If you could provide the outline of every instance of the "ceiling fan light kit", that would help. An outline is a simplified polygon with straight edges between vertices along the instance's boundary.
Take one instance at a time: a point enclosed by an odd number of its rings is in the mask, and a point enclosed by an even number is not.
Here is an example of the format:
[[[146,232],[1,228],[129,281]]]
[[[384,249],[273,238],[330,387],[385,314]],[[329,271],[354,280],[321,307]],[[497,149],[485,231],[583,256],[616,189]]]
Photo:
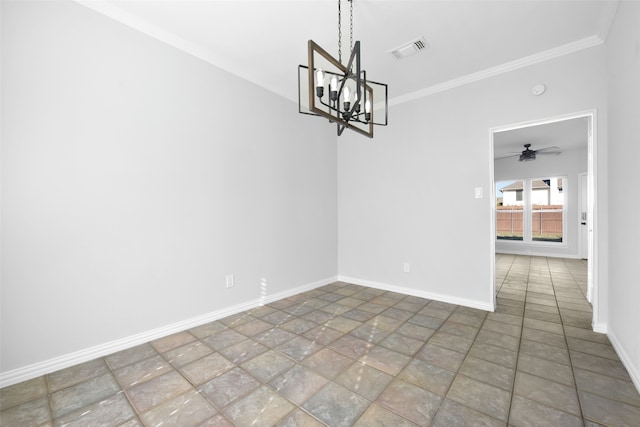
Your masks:
[[[549,154],[558,155],[562,153],[557,146],[547,147],[537,150],[532,150],[531,147],[532,144],[528,143],[529,144],[524,144],[525,149],[519,155],[519,161],[531,161],[536,160],[536,156],[539,154]]]
[[[338,59],[334,58],[325,50],[312,40],[308,40],[308,65],[298,65],[298,97],[300,113],[321,116],[336,124],[338,137],[346,129],[350,129],[368,137],[373,138],[373,125],[387,125],[388,113],[388,85],[367,80],[366,71],[361,68],[360,40],[353,43],[353,0],[347,0],[350,4],[350,56],[346,65],[342,64],[341,38],[341,0],[338,0]]]
[[[531,144],[525,144],[525,150],[521,153],[519,157],[519,161],[532,161],[536,159],[536,151],[531,150],[530,148]]]

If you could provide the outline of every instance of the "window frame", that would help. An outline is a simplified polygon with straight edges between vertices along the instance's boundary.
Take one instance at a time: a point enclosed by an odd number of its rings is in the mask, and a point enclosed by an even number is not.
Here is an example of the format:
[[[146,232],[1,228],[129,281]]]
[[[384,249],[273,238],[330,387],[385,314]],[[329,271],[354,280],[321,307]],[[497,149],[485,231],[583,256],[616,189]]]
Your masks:
[[[568,187],[569,183],[567,175],[555,175],[553,176],[526,178],[502,179],[495,182],[495,189],[496,193],[494,202],[494,209],[496,209],[495,239],[496,243],[511,245],[523,245],[559,247],[568,247],[567,218]],[[533,183],[535,181],[553,180],[554,179],[562,179],[562,191],[559,192],[563,195],[562,214],[562,240],[558,242],[549,240],[534,240],[532,231],[533,209],[532,201]],[[522,228],[524,237],[520,240],[503,238],[503,239],[498,238],[497,231],[497,200],[499,192],[497,188],[500,183],[509,182],[513,183],[520,181],[523,183],[522,197],[523,206],[522,213],[523,221]]]

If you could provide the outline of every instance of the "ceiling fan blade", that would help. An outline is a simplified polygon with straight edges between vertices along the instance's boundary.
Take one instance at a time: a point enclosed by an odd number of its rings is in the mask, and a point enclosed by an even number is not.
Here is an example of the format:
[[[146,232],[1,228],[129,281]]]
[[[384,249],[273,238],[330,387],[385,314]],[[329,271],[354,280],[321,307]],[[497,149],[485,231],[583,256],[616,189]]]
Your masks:
[[[557,155],[561,154],[561,151],[548,151],[544,152],[536,152],[536,155]]]
[[[508,155],[500,157],[497,157],[493,159],[495,160],[499,160],[514,157],[521,155],[521,153],[519,152],[517,153]]]
[[[551,147],[546,147],[541,149],[535,150],[537,154],[541,152],[554,150],[559,151],[560,149],[559,147],[555,146],[549,146]]]

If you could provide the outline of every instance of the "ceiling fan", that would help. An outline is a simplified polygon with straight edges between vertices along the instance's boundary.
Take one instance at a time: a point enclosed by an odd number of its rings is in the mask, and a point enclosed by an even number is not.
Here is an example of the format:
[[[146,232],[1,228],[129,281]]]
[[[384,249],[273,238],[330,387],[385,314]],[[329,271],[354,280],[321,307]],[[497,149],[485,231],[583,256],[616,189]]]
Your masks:
[[[519,161],[531,161],[535,160],[538,154],[544,155],[549,154],[557,155],[561,154],[559,147],[555,146],[547,147],[537,150],[533,150],[530,148],[532,144],[528,143],[524,144],[525,150],[518,152],[512,152],[508,155],[503,157],[497,158],[496,160],[512,157],[519,156]]]

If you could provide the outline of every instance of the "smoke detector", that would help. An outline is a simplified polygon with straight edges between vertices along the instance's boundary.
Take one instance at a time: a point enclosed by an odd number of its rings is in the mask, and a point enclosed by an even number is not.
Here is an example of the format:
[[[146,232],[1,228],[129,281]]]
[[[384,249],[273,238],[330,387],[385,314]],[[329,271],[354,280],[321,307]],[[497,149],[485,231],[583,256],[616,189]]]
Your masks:
[[[406,57],[427,49],[429,46],[423,36],[422,37],[404,44],[390,51],[391,54],[397,59],[402,59]]]
[[[538,84],[534,86],[533,87],[531,91],[534,96],[539,96],[545,93],[546,89],[546,86],[543,84]]]

